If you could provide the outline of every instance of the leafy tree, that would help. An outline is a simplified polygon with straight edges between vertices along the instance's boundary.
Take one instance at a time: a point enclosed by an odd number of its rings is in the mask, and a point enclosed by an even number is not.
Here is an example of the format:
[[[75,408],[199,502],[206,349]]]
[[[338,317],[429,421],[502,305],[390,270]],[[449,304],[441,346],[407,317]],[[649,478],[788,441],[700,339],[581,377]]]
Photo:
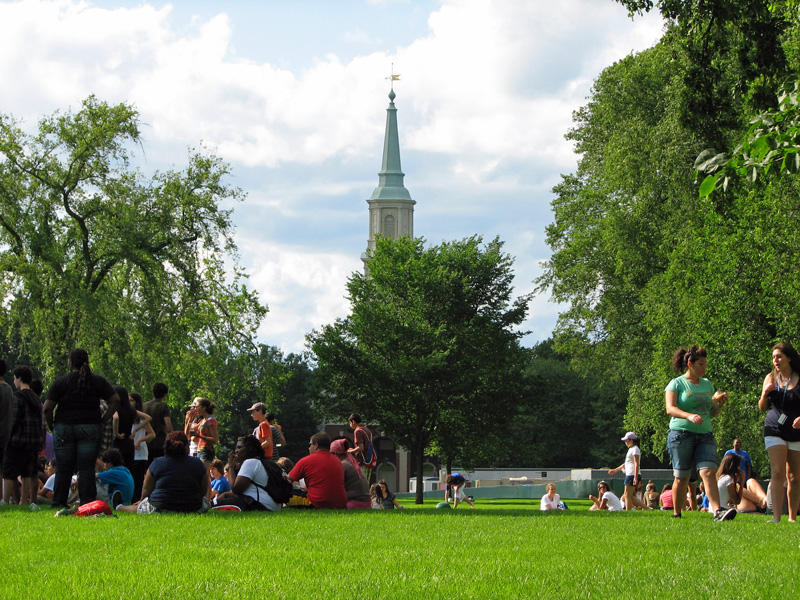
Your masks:
[[[226,269],[226,262],[236,258],[229,210],[220,209],[222,203],[241,199],[244,193],[225,184],[229,166],[212,155],[190,150],[187,167],[146,176],[132,166],[135,149],[140,142],[139,117],[135,109],[127,104],[110,105],[90,95],[77,112],[56,113],[41,120],[35,133],[26,133],[11,116],[0,115],[0,298],[5,309],[0,317],[3,332],[19,342],[18,354],[27,356],[50,378],[66,369],[66,353],[76,345],[88,348],[94,366],[110,378],[134,389],[147,390],[159,378],[179,383],[173,402],[179,402],[205,385],[224,359],[252,346],[251,338],[266,309],[245,286],[245,274],[237,267]]]
[[[731,147],[746,134],[749,122],[759,114],[775,115],[778,108],[771,90],[788,75],[795,81],[791,58],[799,55],[797,14],[779,2],[666,2],[622,2],[633,11],[659,8],[670,21],[664,37],[655,47],[610,65],[596,80],[589,103],[575,114],[575,127],[569,134],[581,156],[577,172],[565,176],[555,189],[554,222],[547,230],[553,254],[539,283],[569,307],[560,317],[555,337],[556,350],[570,356],[575,367],[627,398],[625,425],[644,437],[644,449],[664,458],[667,422],[663,390],[670,377],[669,358],[677,346],[698,343],[710,349],[709,375],[717,386],[731,391],[733,399],[714,425],[721,447],[737,435],[754,451],[757,467],[766,461],[756,442],[762,418],[754,407],[762,375],[769,367],[769,348],[777,340],[797,340],[800,328],[794,312],[800,293],[793,274],[796,270],[798,183],[792,178],[769,178],[751,187],[732,177],[726,191],[698,196],[697,183],[692,180],[692,164],[705,147]],[[756,157],[754,146],[766,148],[755,130],[748,156]],[[785,105],[784,125],[792,121],[791,96]]]
[[[354,409],[379,424],[400,444],[413,451],[418,482],[417,502],[421,504],[423,460],[426,448],[434,442],[452,458],[464,458],[483,442],[482,433],[492,430],[500,416],[511,412],[512,404],[507,385],[518,378],[521,354],[517,340],[521,334],[513,329],[525,318],[529,296],[512,299],[512,258],[502,252],[502,244],[497,238],[484,246],[479,236],[426,248],[422,239],[379,239],[375,253],[368,262],[369,277],[354,272],[347,283],[352,314],[309,335],[308,341],[317,359],[320,377],[329,395],[329,407],[343,415]],[[465,432],[474,432],[475,436],[463,437]]]

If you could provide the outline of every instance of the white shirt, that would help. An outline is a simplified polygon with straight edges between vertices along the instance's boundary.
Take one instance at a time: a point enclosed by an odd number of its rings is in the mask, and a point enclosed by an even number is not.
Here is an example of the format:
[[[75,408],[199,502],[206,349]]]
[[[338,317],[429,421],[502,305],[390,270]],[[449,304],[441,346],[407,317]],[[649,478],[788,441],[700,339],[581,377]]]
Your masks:
[[[266,487],[268,480],[268,475],[259,459],[251,458],[244,461],[238,473],[239,476],[248,478],[252,482],[257,483],[263,487]],[[281,506],[274,501],[265,490],[259,488],[251,483],[242,494],[252,498],[260,502],[267,510],[274,511],[280,510]]]
[[[540,508],[543,511],[557,509],[560,501],[560,496],[557,492],[554,496],[553,500],[551,500],[549,494],[545,494],[541,499]]]
[[[604,499],[606,500],[607,507],[609,511],[619,511],[623,510],[622,504],[619,498],[611,491],[607,491],[602,495],[601,500]]]
[[[734,482],[730,475],[725,474],[718,479],[719,499],[721,507],[727,507],[730,500],[729,486]]]
[[[636,475],[635,469],[634,456],[640,456],[641,452],[640,448],[636,445],[629,448],[625,459],[624,466],[625,476],[632,476]]]
[[[147,443],[143,443],[137,448],[135,448],[134,457],[134,461],[142,461],[148,459],[148,448]],[[141,428],[133,434],[133,438],[134,444],[147,435],[146,428]],[[132,425],[132,432],[138,424],[138,421]]]

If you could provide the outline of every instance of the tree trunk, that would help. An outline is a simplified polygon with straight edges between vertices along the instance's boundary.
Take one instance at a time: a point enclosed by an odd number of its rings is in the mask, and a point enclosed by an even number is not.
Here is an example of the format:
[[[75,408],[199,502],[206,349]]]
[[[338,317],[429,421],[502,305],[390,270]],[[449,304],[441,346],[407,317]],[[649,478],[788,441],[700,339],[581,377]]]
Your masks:
[[[452,457],[448,455],[446,458],[445,469],[446,467],[446,474],[451,476],[452,472]]]
[[[425,445],[421,439],[418,439],[416,444],[415,453],[415,467],[417,484],[416,485],[416,497],[415,504],[423,504],[423,486],[423,482],[424,480],[423,475],[424,453]]]

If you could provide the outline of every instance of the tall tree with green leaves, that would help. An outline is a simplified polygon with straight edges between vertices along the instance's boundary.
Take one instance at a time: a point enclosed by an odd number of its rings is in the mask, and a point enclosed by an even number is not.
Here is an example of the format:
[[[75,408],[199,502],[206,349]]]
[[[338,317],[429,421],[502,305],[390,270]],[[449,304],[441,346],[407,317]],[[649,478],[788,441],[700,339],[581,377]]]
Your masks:
[[[255,329],[267,310],[245,284],[245,273],[235,265],[236,252],[229,210],[220,208],[223,203],[242,199],[242,191],[226,184],[229,166],[211,154],[190,150],[187,167],[144,175],[132,165],[140,140],[138,111],[126,104],[111,105],[90,95],[76,112],[59,112],[43,118],[33,134],[23,130],[11,116],[0,115],[0,300],[3,306],[0,328],[20,343],[19,354],[28,356],[48,379],[65,370],[68,350],[79,345],[88,349],[94,366],[111,378],[134,389],[149,390],[154,380],[182,381],[187,394],[204,382],[229,355],[251,348]]]
[[[610,65],[596,80],[589,103],[575,114],[576,127],[569,134],[581,156],[577,172],[564,177],[553,204],[555,219],[547,234],[554,253],[539,283],[568,305],[557,326],[555,347],[571,356],[577,367],[617,387],[627,402],[625,424],[645,438],[644,448],[663,458],[667,423],[663,389],[670,377],[669,358],[677,346],[698,343],[709,349],[709,376],[718,387],[730,390],[733,398],[714,426],[721,446],[740,436],[762,462],[757,443],[761,418],[753,400],[769,363],[769,348],[776,340],[796,340],[800,334],[793,308],[800,298],[792,273],[799,267],[794,250],[800,241],[793,225],[798,208],[797,181],[779,177],[752,187],[737,178],[717,194],[699,194],[694,168],[696,158],[708,147],[730,148],[740,141],[757,114],[776,115],[777,100],[772,91],[784,78],[796,79],[798,38],[796,3],[732,0],[704,2],[667,1],[622,1],[633,12],[658,8],[668,20],[665,36],[655,47]],[[759,149],[766,144],[753,130],[749,139]],[[783,110],[792,119],[791,96]],[[710,152],[703,155],[704,162],[715,157]]]
[[[502,243],[497,238],[484,245],[479,236],[426,248],[422,239],[379,239],[375,252],[368,262],[369,276],[354,272],[347,283],[352,314],[309,335],[308,340],[318,362],[318,372],[332,408],[342,415],[354,410],[378,424],[401,445],[414,452],[417,481],[417,504],[422,502],[422,474],[425,451],[435,441],[446,456],[461,457],[481,446],[485,435],[493,431],[513,411],[513,384],[518,381],[523,356],[518,341],[521,333],[516,329],[526,316],[529,295],[512,299],[513,259],[502,251]]]

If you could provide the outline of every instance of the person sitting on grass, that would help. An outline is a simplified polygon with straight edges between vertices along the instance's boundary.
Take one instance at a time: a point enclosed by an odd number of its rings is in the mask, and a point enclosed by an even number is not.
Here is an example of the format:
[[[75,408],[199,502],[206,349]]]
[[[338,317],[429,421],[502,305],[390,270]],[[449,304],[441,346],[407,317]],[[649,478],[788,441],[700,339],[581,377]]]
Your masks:
[[[546,494],[542,496],[540,503],[540,511],[557,510],[563,510],[560,505],[560,495],[556,493],[556,486],[553,482],[546,484]]]
[[[47,477],[46,481],[38,491],[36,503],[39,504],[51,504],[55,482],[55,460],[48,460],[45,465],[45,473]]]
[[[732,507],[738,512],[757,512],[766,510],[767,502],[766,493],[761,497],[742,485],[743,473],[741,466],[742,459],[740,455],[732,453],[724,455],[717,473],[721,507]]]
[[[597,511],[598,510],[619,511],[623,510],[622,504],[619,498],[611,491],[608,483],[604,481],[598,482],[598,496],[596,497],[590,494],[589,498],[593,503],[589,510]]]
[[[659,503],[662,510],[674,510],[674,505],[672,487],[672,483],[667,483],[662,487],[662,491],[659,497]]]
[[[394,494],[389,490],[387,482],[385,480],[381,480],[376,484],[381,488],[383,507],[385,509],[393,509],[395,508],[404,509],[405,507],[397,502]]]
[[[370,498],[368,486],[368,482],[360,473],[356,459],[347,450],[345,439],[337,439],[332,442],[330,448],[331,453],[339,458],[342,464],[344,471],[344,477],[345,489],[347,496],[347,509],[367,509],[371,508]]]
[[[467,501],[473,510],[475,507],[471,497],[465,495],[464,489],[466,486],[466,479],[459,473],[453,473],[447,476],[446,480],[445,495],[445,502],[453,502],[453,509],[457,508],[458,504],[463,501]]]
[[[369,489],[371,502],[371,508],[380,510],[384,508],[383,501],[383,494],[382,487],[376,483],[371,485]]]
[[[224,476],[224,463],[219,459],[213,459],[209,468],[209,472],[211,479],[211,485],[212,501],[216,501],[219,494],[230,491],[232,487]]]
[[[294,482],[304,480],[307,491],[307,498],[315,508],[322,508],[345,509],[347,502],[347,497],[344,485],[344,471],[341,461],[335,456],[330,453],[331,440],[327,433],[322,432],[312,435],[309,444],[309,455],[302,458],[296,463],[289,474],[289,479]]]
[[[655,484],[651,481],[648,481],[644,495],[644,499],[646,504],[649,509],[654,510],[659,509],[659,493],[657,492]]]
[[[159,512],[203,513],[209,509],[210,503],[207,498],[210,493],[208,472],[203,462],[199,458],[189,456],[189,440],[183,431],[173,431],[167,434],[164,447],[164,455],[157,458],[152,462],[145,475],[142,492],[142,500],[134,504],[118,507],[118,510],[148,514]]]
[[[236,462],[240,464],[236,477],[230,491],[218,494],[217,501],[217,506],[235,506],[244,511],[258,510],[263,511],[279,511],[282,507],[270,495],[266,490],[269,480],[269,476],[263,463],[264,457],[264,450],[260,441],[252,435],[239,437],[236,446]]]
[[[134,490],[134,481],[130,470],[123,465],[124,461],[121,451],[117,448],[110,448],[102,453],[97,462],[97,481],[98,499],[105,500],[114,508],[131,503]]]

